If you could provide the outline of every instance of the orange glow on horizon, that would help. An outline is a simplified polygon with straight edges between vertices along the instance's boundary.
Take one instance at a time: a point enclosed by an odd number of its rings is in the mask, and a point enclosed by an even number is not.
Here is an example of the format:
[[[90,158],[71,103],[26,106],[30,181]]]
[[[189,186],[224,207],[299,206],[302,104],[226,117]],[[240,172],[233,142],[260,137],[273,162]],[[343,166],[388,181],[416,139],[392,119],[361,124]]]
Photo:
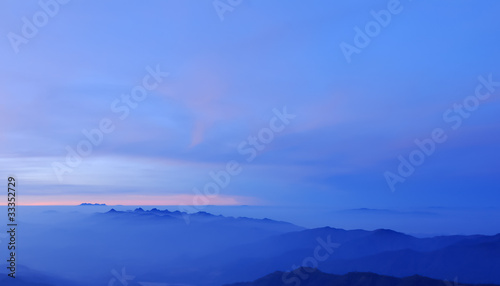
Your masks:
[[[18,202],[17,205],[22,206],[66,206],[79,205],[82,203],[93,203],[106,204],[107,206],[120,205],[144,206],[149,205],[155,206],[164,205],[218,205],[222,206],[239,205],[248,205],[255,204],[256,200],[253,198],[237,196],[221,196],[209,197],[193,195],[166,195],[162,196],[128,195],[121,195],[119,199],[115,196],[88,196],[76,195],[74,196],[64,196],[67,198],[54,199],[54,196],[24,196],[21,202]],[[6,206],[6,203],[1,205]]]

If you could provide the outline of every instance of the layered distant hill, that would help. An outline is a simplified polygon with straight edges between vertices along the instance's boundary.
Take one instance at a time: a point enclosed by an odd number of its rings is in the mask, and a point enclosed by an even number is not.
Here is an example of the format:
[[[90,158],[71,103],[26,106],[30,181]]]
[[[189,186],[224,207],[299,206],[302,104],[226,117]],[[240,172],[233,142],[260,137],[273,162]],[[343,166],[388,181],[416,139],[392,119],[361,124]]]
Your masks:
[[[429,238],[418,238],[389,230],[381,229],[373,231],[355,230],[345,230],[326,227],[288,233],[268,238],[253,244],[249,244],[227,250],[224,255],[220,255],[211,259],[221,270],[226,278],[246,277],[242,281],[250,281],[256,278],[251,274],[259,273],[263,276],[277,270],[288,271],[301,266],[312,266],[329,273],[342,274],[355,271],[370,272],[399,277],[411,276],[417,274],[438,279],[450,279],[457,276],[462,282],[475,283],[500,283],[500,235],[490,236],[441,236]],[[228,263],[220,258],[231,253],[237,253],[235,260]],[[318,247],[322,247],[320,256],[326,256],[323,260],[314,258]],[[331,243],[330,253],[322,246],[326,243]],[[252,269],[251,273],[245,269]]]
[[[28,280],[33,275],[26,271],[19,271],[20,281],[30,281],[50,285],[71,285],[60,281],[74,281],[82,285],[106,285],[122,272],[134,278],[135,286],[139,282],[205,286],[220,285],[246,281],[253,281],[276,271],[286,272],[303,266],[316,268],[324,272],[343,276],[350,272],[369,272],[402,278],[394,281],[409,281],[416,274],[440,280],[458,278],[461,283],[477,284],[500,283],[500,235],[490,236],[477,235],[469,236],[441,236],[429,238],[419,238],[385,229],[371,231],[361,230],[346,230],[327,227],[312,229],[306,229],[286,222],[242,217],[228,217],[201,212],[192,214],[176,211],[138,208],[132,211],[117,211],[113,209],[107,212],[88,215],[72,215],[49,212],[43,214],[45,223],[22,223],[23,238],[19,253],[19,264],[54,278]],[[0,274],[4,271],[5,267],[0,264]]]
[[[326,274],[316,269],[306,268],[300,268],[290,272],[284,272],[278,271],[256,280],[252,282],[237,283],[224,285],[228,286],[299,286],[353,286],[421,286],[459,286],[455,280],[454,282],[432,279],[417,275],[401,278],[379,275],[373,273],[353,272],[343,275]],[[492,284],[480,284],[483,286],[495,286]],[[462,286],[472,286],[472,284],[460,284]]]
[[[47,275],[43,273],[33,270],[23,266],[18,266],[16,270],[16,278],[9,277],[5,274],[0,271],[0,285],[3,286],[64,286],[84,286],[84,284],[75,283],[75,282],[63,279],[56,276]]]

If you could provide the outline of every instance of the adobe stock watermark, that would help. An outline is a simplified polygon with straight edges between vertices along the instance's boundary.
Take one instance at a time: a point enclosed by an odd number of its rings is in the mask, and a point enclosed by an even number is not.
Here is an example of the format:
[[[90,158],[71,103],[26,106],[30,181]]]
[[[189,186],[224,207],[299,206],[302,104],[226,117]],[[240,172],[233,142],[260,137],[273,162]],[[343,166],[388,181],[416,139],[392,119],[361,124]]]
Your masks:
[[[70,0],[40,0],[38,4],[40,8],[30,17],[21,17],[22,25],[20,33],[9,32],[7,35],[12,48],[17,55],[20,50],[20,46],[23,44],[28,44],[31,39],[38,35],[39,31],[49,23],[51,18],[57,16],[60,11],[61,6],[66,4],[70,2]]]
[[[214,0],[212,3],[215,10],[221,22],[224,21],[224,14],[228,12],[233,12],[235,8],[239,6],[243,1],[244,0]]]
[[[195,195],[193,198],[193,204],[189,206],[178,205],[179,210],[183,212],[183,217],[188,225],[190,222],[188,212],[198,212],[211,202],[209,201],[214,198],[224,189],[230,184],[232,177],[239,175],[243,169],[239,161],[235,160],[227,162],[224,169],[216,171],[209,172],[210,180],[204,184],[201,192],[197,187],[192,188]],[[260,129],[256,135],[251,135],[245,140],[238,144],[237,150],[240,155],[246,156],[245,160],[248,164],[254,161],[258,154],[264,150],[275,138],[275,134],[282,132],[296,115],[288,113],[286,105],[280,110],[274,107],[273,111],[274,115],[269,121],[268,125]]]
[[[369,21],[365,24],[363,29],[357,26],[354,26],[355,33],[352,44],[342,41],[339,46],[348,64],[353,60],[351,58],[353,54],[360,54],[362,50],[369,46],[373,38],[377,37],[382,31],[385,28],[391,23],[393,16],[397,15],[403,11],[403,7],[399,0],[389,0],[385,9],[379,10],[378,12],[374,10],[370,11],[370,13],[373,19]]]
[[[298,266],[294,264],[291,267],[290,271],[283,273],[282,277],[282,282],[286,284],[291,284],[292,282],[294,286],[299,286],[301,282],[306,280],[309,278],[309,274],[318,268],[320,262],[324,262],[332,255],[336,248],[340,247],[340,243],[333,243],[331,240],[331,235],[327,235],[326,241],[319,237],[315,238],[318,244],[315,248],[312,255],[303,259],[302,263]],[[304,272],[300,271],[304,269]]]
[[[123,94],[112,102],[110,106],[110,113],[118,117],[114,121],[108,117],[101,118],[97,127],[90,130],[85,129],[81,130],[83,137],[75,146],[66,145],[66,153],[65,160],[58,162],[53,162],[52,165],[53,170],[59,182],[63,182],[64,175],[70,173],[82,163],[83,159],[90,156],[95,148],[99,146],[103,141],[106,134],[112,133],[115,129],[115,122],[117,119],[123,121],[130,115],[132,109],[138,108],[140,102],[148,98],[150,92],[157,88],[164,80],[168,75],[168,73],[161,71],[158,64],[155,69],[149,66],[146,67],[147,74],[142,79],[141,84],[134,86],[128,94]]]
[[[430,134],[430,136],[421,140],[417,138],[414,142],[417,147],[406,156],[398,155],[399,165],[396,172],[386,171],[384,177],[389,188],[394,192],[396,183],[402,183],[415,172],[416,168],[424,163],[427,157],[431,156],[437,150],[437,145],[446,142],[448,137],[444,128],[435,128]],[[471,114],[478,109],[481,103],[489,99],[500,85],[500,81],[494,81],[491,73],[486,77],[482,76],[478,76],[479,84],[476,86],[474,95],[470,95],[463,99],[461,103],[454,103],[452,107],[444,111],[442,117],[444,122],[450,124],[449,128],[454,131],[461,127],[464,120],[470,118]]]

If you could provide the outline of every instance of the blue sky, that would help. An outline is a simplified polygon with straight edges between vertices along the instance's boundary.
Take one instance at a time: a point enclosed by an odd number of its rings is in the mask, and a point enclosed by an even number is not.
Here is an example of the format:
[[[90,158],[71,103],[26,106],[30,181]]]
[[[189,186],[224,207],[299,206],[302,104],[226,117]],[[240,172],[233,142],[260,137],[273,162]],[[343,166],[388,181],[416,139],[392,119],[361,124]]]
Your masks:
[[[244,0],[220,18],[212,1],[150,1],[146,3],[114,1],[70,1],[66,4],[57,4],[58,11],[23,44],[12,45],[12,33],[23,37],[23,16],[33,23],[33,16],[43,10],[38,1],[9,1],[0,3],[0,51],[0,93],[4,102],[0,107],[0,168],[2,175],[17,175],[22,191],[21,204],[66,204],[86,201],[127,204],[191,204],[197,190],[214,180],[208,173],[224,170],[229,161],[239,162],[241,170],[216,196],[208,198],[211,204],[303,205],[353,208],[420,207],[492,207],[498,201],[499,137],[500,86],[471,111],[455,131],[442,115],[474,94],[480,77],[500,81],[498,1],[484,1],[480,3],[448,1],[342,1],[315,3],[294,0],[274,2]],[[413,141],[428,139],[435,128],[441,128],[447,137],[414,173],[391,190],[383,174],[388,171],[397,174],[400,155],[407,158],[417,147]],[[114,128],[77,166],[58,180],[53,163],[65,163],[68,147],[74,149],[86,138],[81,131],[98,128],[102,119],[110,119]],[[388,10],[388,5],[398,5],[399,9],[360,52],[352,54],[349,63],[340,47],[341,43],[355,44],[356,26],[363,30],[374,18],[370,11]],[[239,145],[269,126],[269,121],[285,108],[294,116],[250,162],[238,149]],[[169,74],[121,120],[112,103],[142,84],[150,68]]]

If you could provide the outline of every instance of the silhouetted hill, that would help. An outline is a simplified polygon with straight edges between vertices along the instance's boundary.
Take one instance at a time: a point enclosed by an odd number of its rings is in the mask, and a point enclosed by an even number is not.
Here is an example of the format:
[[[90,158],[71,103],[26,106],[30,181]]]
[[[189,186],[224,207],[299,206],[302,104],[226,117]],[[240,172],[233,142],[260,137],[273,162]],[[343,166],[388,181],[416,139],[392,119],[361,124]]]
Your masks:
[[[224,285],[227,286],[288,286],[292,285],[295,286],[299,285],[304,286],[388,286],[440,286],[453,285],[453,282],[446,283],[445,281],[433,279],[417,275],[403,278],[398,278],[371,273],[359,272],[353,272],[343,275],[336,275],[324,273],[316,269],[302,267],[291,272],[284,272],[278,271],[258,279],[252,282],[248,282],[229,284]],[[483,286],[496,286],[492,284],[483,284]],[[463,286],[473,286],[470,284],[459,284]]]
[[[28,281],[18,278],[13,278],[7,277],[9,278],[0,279],[0,285],[4,286],[56,286],[53,284],[38,283],[33,281]]]
[[[0,285],[3,286],[57,286],[61,285],[68,286],[82,286],[82,285],[72,281],[59,277],[39,272],[21,265],[18,265],[16,271],[16,277],[14,278],[8,277],[6,272],[3,271],[6,269],[6,264],[0,264],[1,269],[0,274]]]
[[[500,277],[500,236],[485,237],[465,238],[457,243],[435,250],[426,252],[409,249],[403,249],[395,251],[388,251],[356,259],[332,260],[326,261],[320,268],[326,271],[345,272],[356,270],[368,271],[395,276],[406,276],[415,273],[431,277],[439,278],[459,276],[461,280],[465,282],[486,283],[498,283]]]
[[[343,274],[354,271],[370,272],[399,277],[410,276],[416,273],[433,278],[442,279],[459,276],[462,281],[472,283],[500,283],[500,272],[495,270],[500,266],[500,246],[498,242],[500,236],[441,236],[430,238],[418,238],[390,230],[379,229],[374,231],[354,230],[345,230],[326,227],[325,228],[311,229],[274,236],[255,243],[239,246],[229,249],[215,257],[203,259],[209,260],[222,271],[224,277],[229,278],[243,277],[247,280],[252,280],[256,278],[255,274],[264,275],[275,270],[287,270],[301,265],[305,258],[313,256],[316,248],[321,244],[319,240],[334,244],[326,260],[318,263],[318,268],[323,271],[339,274]],[[227,262],[227,258],[232,253],[238,253],[237,257],[232,261]]]

